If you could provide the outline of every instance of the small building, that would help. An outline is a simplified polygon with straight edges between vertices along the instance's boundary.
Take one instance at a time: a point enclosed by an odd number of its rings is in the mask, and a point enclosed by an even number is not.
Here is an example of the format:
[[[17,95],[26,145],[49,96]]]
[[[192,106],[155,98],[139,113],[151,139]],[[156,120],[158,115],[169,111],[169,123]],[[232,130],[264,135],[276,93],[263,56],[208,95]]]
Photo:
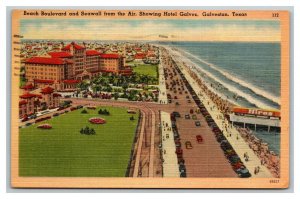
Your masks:
[[[280,128],[281,126],[281,119],[280,113],[279,111],[271,110],[255,109],[251,108],[235,107],[232,109],[232,113],[229,115],[231,123],[233,124],[238,123],[242,124],[244,128],[245,128],[247,124],[255,125],[254,126],[256,131],[256,129],[257,125],[264,126],[268,127],[268,132],[272,126],[273,127]]]

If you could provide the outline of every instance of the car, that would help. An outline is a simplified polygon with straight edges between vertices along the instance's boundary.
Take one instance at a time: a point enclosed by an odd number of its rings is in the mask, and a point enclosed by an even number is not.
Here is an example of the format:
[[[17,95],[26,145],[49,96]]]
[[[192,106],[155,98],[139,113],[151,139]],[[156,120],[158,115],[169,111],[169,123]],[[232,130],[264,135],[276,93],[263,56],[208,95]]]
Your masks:
[[[59,113],[55,113],[54,115],[53,113],[53,117],[55,117],[59,116]]]
[[[64,112],[64,113],[68,113],[70,111],[67,110],[65,111]]]
[[[177,147],[181,147],[181,143],[179,139],[176,139],[175,142],[175,146]]]
[[[176,117],[180,118],[181,116],[179,112],[175,112],[175,110],[172,114]]]
[[[37,118],[36,114],[33,114],[27,117],[30,119],[36,119]]]
[[[195,121],[195,126],[200,127],[201,125],[200,121]]]
[[[60,107],[56,110],[58,111],[60,111],[66,108],[63,107]]]
[[[194,110],[192,109],[190,109],[190,114],[193,114],[194,112]]]
[[[192,114],[192,119],[195,120],[197,120],[197,116],[194,114],[193,116]]]
[[[251,175],[248,169],[246,168],[239,168],[241,169],[237,169],[236,172],[237,173],[239,177],[243,178],[247,178],[251,177]]]
[[[176,102],[175,105],[180,105],[179,102]]]
[[[77,108],[78,109],[80,109],[84,107],[82,105],[78,105]]]
[[[193,147],[190,141],[186,141],[185,143],[186,149],[192,149]]]
[[[168,103],[172,103],[172,100],[170,99],[168,99]]]
[[[189,98],[187,102],[190,103],[191,103],[191,100]]]
[[[190,119],[190,115],[189,114],[185,114],[185,119]]]
[[[186,99],[189,99],[190,98],[188,94],[186,97]]]
[[[25,122],[29,120],[28,116],[25,116],[21,121],[21,122]]]
[[[182,172],[186,172],[186,168],[184,164],[179,164],[179,170],[182,174]]]
[[[177,158],[182,158],[183,156],[183,150],[180,148],[176,148],[176,152],[175,152],[177,156]]]
[[[176,96],[174,96],[174,99],[178,99],[178,97]]]
[[[29,126],[33,124],[29,122],[25,124],[25,126]]]
[[[77,110],[77,108],[75,107],[71,107],[70,110],[71,111]]]
[[[198,143],[203,143],[203,137],[200,135],[196,135],[196,139]]]

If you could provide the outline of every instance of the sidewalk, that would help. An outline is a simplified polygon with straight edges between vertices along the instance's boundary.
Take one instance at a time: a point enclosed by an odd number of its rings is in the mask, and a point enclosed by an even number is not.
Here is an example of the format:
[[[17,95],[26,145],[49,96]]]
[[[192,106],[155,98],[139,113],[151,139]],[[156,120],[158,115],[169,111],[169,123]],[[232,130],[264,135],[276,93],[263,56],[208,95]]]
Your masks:
[[[252,177],[263,177],[267,178],[268,177],[272,178],[273,177],[269,170],[264,166],[262,165],[260,160],[249,146],[240,136],[238,131],[234,128],[229,128],[227,133],[225,126],[225,125],[229,126],[227,120],[222,119],[222,117],[220,117],[221,113],[217,108],[213,108],[215,105],[210,99],[201,89],[188,73],[184,65],[178,60],[172,56],[172,57],[176,62],[176,63],[181,65],[183,69],[182,70],[182,71],[185,76],[187,80],[195,91],[199,91],[200,92],[196,92],[200,99],[203,103],[220,129],[224,132],[224,136],[226,136],[229,142],[232,146],[243,162],[249,171],[252,175]],[[260,168],[260,172],[256,175],[254,174],[254,170],[258,165]],[[249,157],[249,161],[244,161],[243,156],[244,158],[244,153],[247,153]],[[237,135],[238,137],[240,139],[237,139]]]
[[[176,150],[174,139],[173,131],[172,130],[171,123],[170,114],[162,111],[161,114],[162,137],[162,153],[164,162],[163,163],[163,177],[180,177],[179,168],[177,162],[177,156],[175,152]],[[169,127],[169,131],[166,125],[167,123]]]
[[[166,89],[164,73],[164,69],[163,64],[161,58],[161,51],[159,51],[160,55],[160,62],[158,66],[159,78],[159,97],[158,102],[162,104],[167,104],[168,102],[167,96],[166,93]]]

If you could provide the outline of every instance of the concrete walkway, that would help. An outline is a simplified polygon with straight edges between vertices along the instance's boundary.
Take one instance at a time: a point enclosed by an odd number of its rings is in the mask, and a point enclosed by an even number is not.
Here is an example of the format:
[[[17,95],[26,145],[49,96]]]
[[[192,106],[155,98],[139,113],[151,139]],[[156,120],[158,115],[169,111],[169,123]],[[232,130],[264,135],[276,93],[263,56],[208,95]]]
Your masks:
[[[160,62],[158,66],[159,78],[159,96],[158,103],[165,104],[169,103],[168,102],[166,91],[166,87],[164,73],[164,69],[161,57],[162,57],[161,55],[161,51],[159,51],[160,55]]]
[[[224,136],[226,136],[228,140],[247,168],[252,175],[252,177],[271,178],[273,177],[269,170],[265,166],[261,165],[261,161],[260,160],[249,146],[247,142],[246,142],[239,136],[239,132],[234,128],[229,128],[227,133],[225,125],[229,126],[227,120],[224,120],[221,116],[221,112],[216,108],[212,108],[216,106],[210,99],[202,90],[189,74],[183,63],[174,56],[172,56],[176,63],[182,67],[182,71],[188,81],[192,87],[196,92],[200,99],[203,103],[207,110],[211,115],[214,120],[220,129],[224,131]],[[243,158],[245,153],[247,153],[249,157],[249,161],[245,162]],[[254,172],[256,166],[260,166],[260,172],[255,175]]]
[[[162,135],[162,153],[164,161],[163,164],[163,177],[180,177],[179,168],[177,161],[176,148],[174,140],[174,136],[171,125],[170,114],[166,112],[161,111],[161,115]],[[166,127],[166,124],[168,124],[168,127]]]

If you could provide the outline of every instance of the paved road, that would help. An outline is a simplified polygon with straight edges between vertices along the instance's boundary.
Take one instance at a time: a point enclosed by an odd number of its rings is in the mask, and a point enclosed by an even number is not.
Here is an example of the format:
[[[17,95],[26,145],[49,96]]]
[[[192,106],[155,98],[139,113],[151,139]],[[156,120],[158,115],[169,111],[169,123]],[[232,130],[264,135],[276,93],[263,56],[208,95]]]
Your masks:
[[[180,75],[175,70],[175,66],[169,61],[167,61],[167,72],[169,75],[166,81],[169,86],[173,80],[178,83],[172,87],[170,85],[167,90],[167,94],[170,94],[173,102],[169,106],[171,111],[176,111],[180,113],[181,117],[176,120],[176,124],[180,135],[183,152],[183,156],[187,172],[187,177],[237,177],[237,174],[233,170],[224,155],[219,143],[217,142],[213,133],[207,124],[202,114],[190,114],[190,109],[196,110],[197,106],[181,79]],[[196,135],[201,135],[205,141],[200,145],[196,140]],[[192,149],[188,149],[184,146],[186,141],[190,141],[193,147]],[[195,127],[195,121],[200,121],[201,125],[200,127]],[[187,113],[192,119],[184,119]],[[195,115],[198,119],[193,120],[191,115]],[[177,101],[180,105],[175,105]],[[182,91],[182,94],[178,93]],[[176,99],[174,99],[176,95]]]

